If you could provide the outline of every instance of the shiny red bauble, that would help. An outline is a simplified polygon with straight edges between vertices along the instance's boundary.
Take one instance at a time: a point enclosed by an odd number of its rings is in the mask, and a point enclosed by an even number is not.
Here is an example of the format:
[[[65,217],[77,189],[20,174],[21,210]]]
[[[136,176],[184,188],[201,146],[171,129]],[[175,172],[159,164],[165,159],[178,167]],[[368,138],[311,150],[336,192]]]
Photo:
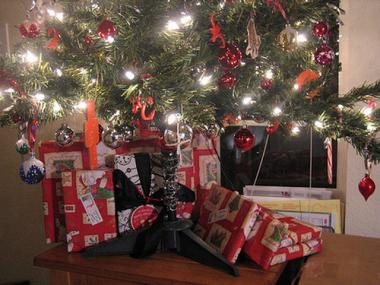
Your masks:
[[[28,38],[33,38],[37,37],[40,33],[40,29],[37,23],[32,23],[28,26],[27,26],[24,24],[19,25],[19,31],[23,37]]]
[[[248,129],[245,127],[243,127],[235,133],[234,137],[234,141],[237,148],[242,151],[247,151],[251,149],[255,144],[256,138],[254,134]]]
[[[90,47],[93,43],[93,40],[91,36],[87,35],[87,37],[86,35],[83,42],[86,47]]]
[[[104,20],[99,26],[97,30],[97,33],[101,38],[106,39],[111,36],[112,37],[116,35],[117,31],[116,27],[112,21],[108,20]]]
[[[317,22],[313,27],[313,33],[315,37],[321,38],[325,36],[328,32],[328,27],[326,23],[322,22]]]
[[[221,49],[218,55],[218,59],[220,63],[224,68],[233,69],[238,67],[241,65],[242,55],[241,51],[237,45],[233,44],[227,44],[225,48]]]
[[[261,88],[266,90],[271,89],[273,85],[273,81],[270,79],[263,79],[260,84]]]
[[[335,55],[335,54],[332,48],[326,44],[325,43],[318,47],[317,49],[315,53],[314,52],[315,62],[321,65],[327,65],[331,64],[334,59]]]
[[[366,201],[375,191],[376,186],[374,182],[369,176],[367,173],[361,181],[360,181],[358,185],[360,193],[362,194]]]
[[[230,72],[226,72],[223,76],[219,78],[218,83],[220,87],[226,89],[230,89],[234,87],[236,83],[237,79],[236,79],[235,75]]]
[[[266,131],[268,135],[271,135],[277,131],[280,125],[280,121],[279,120],[275,120],[271,122],[270,122],[266,128]]]

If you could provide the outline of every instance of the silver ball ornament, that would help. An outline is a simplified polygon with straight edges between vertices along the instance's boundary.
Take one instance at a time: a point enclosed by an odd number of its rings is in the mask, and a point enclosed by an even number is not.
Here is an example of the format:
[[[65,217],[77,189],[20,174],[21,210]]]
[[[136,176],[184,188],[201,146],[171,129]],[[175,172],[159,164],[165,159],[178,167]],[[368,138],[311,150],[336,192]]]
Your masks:
[[[191,127],[187,125],[183,124],[180,124],[178,130],[178,135],[176,125],[173,126],[173,128],[167,129],[165,130],[164,135],[164,141],[166,145],[171,146],[181,144],[181,146],[186,147],[191,141],[193,137],[193,131]]]
[[[63,147],[71,145],[74,141],[75,134],[73,130],[66,124],[62,124],[62,126],[55,132],[55,136],[56,142],[59,146]]]
[[[107,127],[107,128],[103,133],[102,139],[105,145],[113,149],[115,149],[119,147],[123,144],[124,140],[124,133],[114,127],[115,126],[111,125]]]

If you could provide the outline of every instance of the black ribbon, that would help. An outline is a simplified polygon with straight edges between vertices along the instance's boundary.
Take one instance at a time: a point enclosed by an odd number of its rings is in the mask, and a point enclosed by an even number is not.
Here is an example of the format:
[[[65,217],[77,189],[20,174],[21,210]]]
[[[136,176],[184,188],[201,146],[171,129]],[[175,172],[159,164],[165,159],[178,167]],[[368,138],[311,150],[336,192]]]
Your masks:
[[[147,204],[151,204],[157,206],[163,206],[163,194],[164,192],[162,188],[150,195],[151,177],[152,168],[151,167],[150,154],[135,154],[136,164],[137,169],[140,180],[142,190],[144,195],[139,192],[137,186],[127,177],[123,171],[115,169],[113,173],[113,177],[115,201],[116,210],[121,211]],[[177,193],[177,198],[179,202],[195,202],[195,193],[184,185],[180,184]]]

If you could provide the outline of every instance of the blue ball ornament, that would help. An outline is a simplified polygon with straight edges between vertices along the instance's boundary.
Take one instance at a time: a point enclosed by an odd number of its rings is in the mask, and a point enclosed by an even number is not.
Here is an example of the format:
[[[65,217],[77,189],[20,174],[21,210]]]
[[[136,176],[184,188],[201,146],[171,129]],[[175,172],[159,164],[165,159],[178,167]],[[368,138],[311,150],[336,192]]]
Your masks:
[[[21,164],[19,171],[20,178],[26,183],[29,184],[36,184],[40,182],[43,178],[45,174],[45,168],[43,162],[37,159],[33,156],[30,157]]]

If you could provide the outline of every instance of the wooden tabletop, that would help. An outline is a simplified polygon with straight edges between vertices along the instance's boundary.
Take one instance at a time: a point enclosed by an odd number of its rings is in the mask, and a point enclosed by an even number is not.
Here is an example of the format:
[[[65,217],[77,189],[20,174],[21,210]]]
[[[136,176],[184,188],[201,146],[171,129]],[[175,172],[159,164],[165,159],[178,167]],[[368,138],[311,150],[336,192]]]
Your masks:
[[[238,264],[241,277],[235,277],[224,272],[198,263],[186,258],[177,255],[173,253],[157,253],[145,259],[134,259],[127,256],[98,257],[86,258],[77,253],[67,253],[65,247],[61,245],[51,249],[37,256],[33,261],[36,266],[44,267],[49,269],[83,274],[105,278],[111,278],[117,280],[124,280],[147,284],[216,284],[221,285],[226,284],[230,285],[239,284],[275,284],[285,267],[285,264],[276,265],[266,272],[262,270],[252,263]]]
[[[328,234],[322,236],[324,242],[322,252],[309,258],[304,268],[299,285],[379,285],[380,283],[380,239],[368,238],[348,235]]]

